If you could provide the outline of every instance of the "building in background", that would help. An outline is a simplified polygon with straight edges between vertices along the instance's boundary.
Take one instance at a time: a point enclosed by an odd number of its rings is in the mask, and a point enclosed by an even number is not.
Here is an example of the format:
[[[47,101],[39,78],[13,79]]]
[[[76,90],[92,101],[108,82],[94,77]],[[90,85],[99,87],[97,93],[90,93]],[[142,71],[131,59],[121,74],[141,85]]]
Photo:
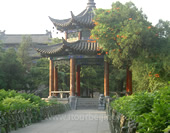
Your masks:
[[[6,34],[5,31],[0,31],[0,40],[1,44],[0,45],[2,45],[3,49],[5,49],[5,50],[12,47],[17,51],[18,48],[22,41],[24,36],[29,37],[30,37],[32,41],[32,45],[29,49],[30,56],[33,58],[40,58],[40,55],[36,52],[35,48],[39,47],[43,47],[47,45],[48,45],[48,42],[49,44],[52,38],[52,36],[51,31],[46,30],[46,34]]]

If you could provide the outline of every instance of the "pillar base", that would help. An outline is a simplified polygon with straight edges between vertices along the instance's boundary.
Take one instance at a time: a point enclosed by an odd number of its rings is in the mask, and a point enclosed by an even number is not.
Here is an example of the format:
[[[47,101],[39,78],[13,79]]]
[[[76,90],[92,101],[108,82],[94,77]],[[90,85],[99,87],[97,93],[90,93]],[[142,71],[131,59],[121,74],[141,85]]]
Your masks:
[[[77,97],[73,96],[69,96],[69,103],[72,110],[76,110],[76,106],[77,102],[76,104]]]

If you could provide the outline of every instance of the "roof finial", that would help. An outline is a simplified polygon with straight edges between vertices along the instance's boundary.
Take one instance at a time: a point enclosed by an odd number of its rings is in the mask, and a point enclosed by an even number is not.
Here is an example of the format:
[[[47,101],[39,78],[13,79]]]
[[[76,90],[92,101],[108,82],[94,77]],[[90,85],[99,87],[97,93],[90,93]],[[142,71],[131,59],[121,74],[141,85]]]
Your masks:
[[[97,4],[93,2],[95,1],[93,0],[88,0],[87,7],[88,9],[88,7],[95,8],[97,7],[95,5]]]

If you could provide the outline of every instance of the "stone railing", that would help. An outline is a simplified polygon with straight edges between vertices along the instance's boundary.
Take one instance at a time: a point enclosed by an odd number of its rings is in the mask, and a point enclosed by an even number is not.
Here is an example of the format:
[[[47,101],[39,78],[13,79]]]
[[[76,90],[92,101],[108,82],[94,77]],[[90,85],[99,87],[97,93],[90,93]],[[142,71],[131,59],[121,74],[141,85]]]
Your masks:
[[[71,91],[51,91],[52,94],[60,94],[60,98],[62,99],[63,97],[64,99],[63,94],[68,94],[69,96],[70,92]],[[67,97],[66,96],[66,98],[67,98]]]
[[[62,113],[66,111],[70,110],[70,108],[69,104],[54,104],[56,105],[42,107],[39,109],[34,108],[30,109],[22,110],[17,110],[6,112],[0,112],[0,133],[8,133],[12,130],[17,130],[18,128],[27,126],[31,124],[32,123],[38,122],[47,118],[47,119],[52,116],[58,114]]]
[[[109,104],[108,102],[106,105],[106,113],[107,113],[110,126],[111,132],[114,133],[136,133],[137,125],[138,124],[134,122],[136,121],[130,120],[127,118],[122,114],[113,109]]]

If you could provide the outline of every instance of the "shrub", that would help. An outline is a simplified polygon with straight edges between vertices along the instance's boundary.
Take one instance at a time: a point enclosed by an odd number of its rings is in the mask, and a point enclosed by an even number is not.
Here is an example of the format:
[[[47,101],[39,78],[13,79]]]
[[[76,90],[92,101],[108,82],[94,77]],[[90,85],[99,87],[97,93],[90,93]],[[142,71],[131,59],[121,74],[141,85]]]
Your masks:
[[[40,108],[40,107],[44,106],[48,106],[56,103],[58,102],[52,102],[48,103],[43,100],[42,101],[40,97],[33,94],[21,93],[17,93],[16,91],[12,90],[4,91],[6,90],[2,89],[0,91],[0,111],[5,111],[21,109],[25,110],[27,108],[35,108],[38,112]]]
[[[29,100],[25,100],[22,96],[17,96],[10,98],[6,98],[2,101],[3,109],[4,111],[15,110],[23,109],[35,107],[33,104],[31,104]]]
[[[7,91],[6,91],[3,89],[1,89],[0,92],[0,101],[8,97],[9,98],[14,97],[19,94],[15,93],[17,92],[13,90]]]
[[[170,99],[169,101],[170,95],[170,88],[169,90],[167,86],[166,88],[164,88],[159,91],[155,92],[156,93],[154,99],[154,103],[153,103],[151,112],[147,113],[143,113],[143,114],[137,117],[136,121],[139,122],[139,130],[137,130],[141,133],[159,133],[163,132],[163,130],[167,128],[170,123],[169,121],[170,119],[170,109],[169,111],[170,103]]]
[[[112,102],[111,105],[114,109],[128,117],[129,119],[133,119],[137,122],[139,123],[138,130],[141,133],[159,133],[163,132],[164,129],[167,128],[170,123],[169,124],[170,114],[169,106],[170,104],[169,98],[170,96],[170,87],[165,87],[151,93],[147,92],[140,92],[127,97],[128,96],[122,97]]]

